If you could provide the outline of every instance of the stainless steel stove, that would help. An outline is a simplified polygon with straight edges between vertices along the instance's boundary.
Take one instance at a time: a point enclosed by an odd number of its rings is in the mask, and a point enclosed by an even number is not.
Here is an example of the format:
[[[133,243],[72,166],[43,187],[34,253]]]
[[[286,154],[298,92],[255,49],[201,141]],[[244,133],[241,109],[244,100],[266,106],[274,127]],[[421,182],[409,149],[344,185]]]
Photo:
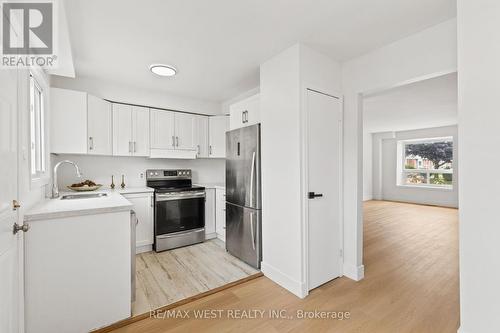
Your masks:
[[[154,199],[155,203],[154,208],[154,250],[158,252],[202,242],[205,240],[205,187],[192,186],[192,172],[188,169],[170,170],[156,169],[146,171],[147,186],[154,188]]]

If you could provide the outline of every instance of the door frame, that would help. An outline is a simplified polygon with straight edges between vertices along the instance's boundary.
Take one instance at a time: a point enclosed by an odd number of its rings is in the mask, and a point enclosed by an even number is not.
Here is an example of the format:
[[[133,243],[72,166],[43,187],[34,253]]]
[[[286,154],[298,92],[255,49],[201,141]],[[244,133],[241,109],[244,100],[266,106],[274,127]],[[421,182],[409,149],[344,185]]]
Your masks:
[[[309,132],[308,128],[309,122],[309,111],[307,105],[307,95],[309,91],[326,95],[338,99],[340,103],[341,113],[339,127],[339,150],[341,158],[339,160],[339,212],[339,233],[340,255],[339,266],[340,277],[343,276],[344,230],[344,202],[343,191],[344,187],[343,172],[344,151],[343,147],[344,117],[344,99],[342,94],[337,91],[330,91],[307,82],[302,84],[301,88],[300,117],[300,140],[301,174],[301,233],[302,240],[301,253],[301,263],[302,268],[301,277],[302,283],[301,298],[306,297],[309,293],[309,211],[307,194],[309,181],[308,170],[309,172],[309,155],[308,142]]]

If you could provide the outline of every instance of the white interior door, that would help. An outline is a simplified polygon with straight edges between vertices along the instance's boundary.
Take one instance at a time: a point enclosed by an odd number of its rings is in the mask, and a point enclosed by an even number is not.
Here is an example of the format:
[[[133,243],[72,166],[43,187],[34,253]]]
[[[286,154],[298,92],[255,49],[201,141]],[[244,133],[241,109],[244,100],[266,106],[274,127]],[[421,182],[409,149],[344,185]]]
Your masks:
[[[308,90],[307,95],[308,139],[308,223],[308,269],[309,291],[335,278],[340,276],[340,255],[341,243],[340,230],[341,148],[341,103],[339,99],[331,96]]]
[[[22,280],[23,260],[22,255],[23,231],[13,235],[13,223],[20,223],[18,211],[13,209],[13,202],[18,196],[18,178],[17,174],[18,166],[17,142],[18,114],[18,70],[2,69],[0,73],[0,117],[0,219],[0,332],[19,332],[23,330],[22,319],[22,313],[23,285]]]

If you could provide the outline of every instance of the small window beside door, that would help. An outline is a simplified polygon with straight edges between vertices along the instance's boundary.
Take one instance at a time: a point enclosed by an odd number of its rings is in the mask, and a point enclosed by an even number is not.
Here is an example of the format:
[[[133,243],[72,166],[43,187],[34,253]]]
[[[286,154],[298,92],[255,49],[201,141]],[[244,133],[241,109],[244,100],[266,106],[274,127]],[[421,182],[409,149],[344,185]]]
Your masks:
[[[45,120],[45,94],[41,86],[37,81],[33,74],[30,73],[30,98],[29,102],[30,132],[30,161],[31,179],[35,180],[43,178],[46,172],[46,167]]]

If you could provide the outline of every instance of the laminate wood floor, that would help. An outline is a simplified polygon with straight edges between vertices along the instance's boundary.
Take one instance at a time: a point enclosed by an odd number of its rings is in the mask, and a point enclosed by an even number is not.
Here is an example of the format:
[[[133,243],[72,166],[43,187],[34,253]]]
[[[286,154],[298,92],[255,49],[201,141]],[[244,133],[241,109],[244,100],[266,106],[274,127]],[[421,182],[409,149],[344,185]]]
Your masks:
[[[213,239],[202,243],[158,253],[154,252],[141,253],[136,256],[136,300],[132,306],[133,317],[150,311],[219,287],[260,272],[226,252],[223,242],[217,239]]]
[[[372,201],[365,203],[364,248],[365,279],[358,282],[342,277],[313,290],[307,298],[301,300],[263,276],[247,282],[178,307],[177,310],[187,311],[189,318],[148,318],[113,331],[118,333],[209,332],[331,332],[403,333],[407,332],[424,333],[456,333],[459,325],[458,248],[458,223],[457,210],[453,209],[387,202]],[[349,319],[340,320],[326,319],[272,319],[267,315],[261,319],[233,319],[228,317],[228,312],[235,309],[246,310],[284,309],[288,315],[296,316],[298,310],[349,311]],[[194,310],[222,310],[222,317],[214,319],[195,319]]]

